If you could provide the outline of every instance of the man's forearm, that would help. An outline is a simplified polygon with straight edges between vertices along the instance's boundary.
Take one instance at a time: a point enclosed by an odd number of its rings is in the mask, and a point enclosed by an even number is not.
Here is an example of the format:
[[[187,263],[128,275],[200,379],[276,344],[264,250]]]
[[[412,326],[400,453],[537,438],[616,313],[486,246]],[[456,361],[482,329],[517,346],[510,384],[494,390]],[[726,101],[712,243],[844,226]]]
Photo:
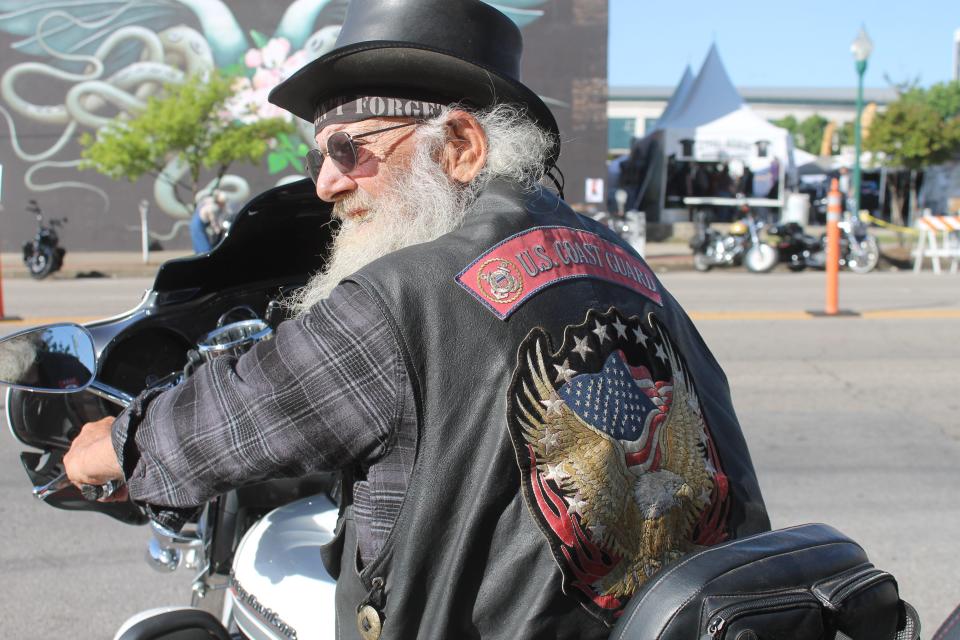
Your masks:
[[[133,498],[158,506],[193,507],[229,489],[266,477],[289,477],[371,461],[382,455],[398,420],[400,385],[409,383],[398,378],[400,356],[396,342],[375,306],[361,293],[347,291],[321,303],[308,316],[282,324],[275,339],[260,343],[240,359],[221,358],[198,368],[194,375],[182,384],[155,397],[141,396],[116,422],[113,441]]]

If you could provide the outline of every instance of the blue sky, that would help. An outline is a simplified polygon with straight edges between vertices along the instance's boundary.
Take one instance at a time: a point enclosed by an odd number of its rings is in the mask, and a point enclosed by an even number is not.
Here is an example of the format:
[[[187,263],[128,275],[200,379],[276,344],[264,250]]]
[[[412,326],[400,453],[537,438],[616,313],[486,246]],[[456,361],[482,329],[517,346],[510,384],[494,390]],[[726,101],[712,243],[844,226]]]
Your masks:
[[[610,86],[653,85],[676,85],[688,62],[695,74],[714,40],[731,78],[737,86],[853,87],[857,81],[849,46],[863,23],[875,46],[863,81],[867,87],[886,87],[885,72],[896,82],[919,77],[922,86],[951,79],[953,33],[960,28],[960,0],[829,0],[609,0],[610,21],[608,74]]]

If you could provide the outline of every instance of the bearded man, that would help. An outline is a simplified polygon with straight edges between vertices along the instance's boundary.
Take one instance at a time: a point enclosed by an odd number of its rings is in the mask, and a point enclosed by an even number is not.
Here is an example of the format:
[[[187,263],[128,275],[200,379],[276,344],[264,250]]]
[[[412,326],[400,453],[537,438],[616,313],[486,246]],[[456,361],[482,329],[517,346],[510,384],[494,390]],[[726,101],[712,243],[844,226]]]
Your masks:
[[[182,510],[256,479],[341,469],[345,477],[338,536],[324,555],[337,582],[338,629],[351,636],[354,619],[363,638],[604,638],[634,592],[665,564],[700,546],[769,527],[750,459],[730,402],[726,379],[689,320],[639,256],[618,236],[575,213],[540,182],[560,154],[558,125],[542,100],[519,80],[521,37],[513,22],[480,0],[352,0],[337,46],[274,90],[270,100],[315,124],[317,148],[307,158],[319,198],[332,203],[341,225],[327,266],[292,302],[297,316],[241,358],[219,357],[177,388],[139,400],[119,417],[87,425],[64,460],[71,481],[93,483],[124,478],[130,496],[168,527],[180,524]]]

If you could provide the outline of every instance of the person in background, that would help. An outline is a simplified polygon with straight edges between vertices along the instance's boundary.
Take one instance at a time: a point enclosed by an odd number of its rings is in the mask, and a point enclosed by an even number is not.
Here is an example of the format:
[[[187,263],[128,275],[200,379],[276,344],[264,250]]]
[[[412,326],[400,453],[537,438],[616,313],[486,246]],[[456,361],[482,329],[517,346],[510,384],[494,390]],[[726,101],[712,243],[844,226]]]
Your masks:
[[[233,209],[226,196],[224,191],[217,189],[211,194],[200,198],[192,216],[190,226],[191,237],[195,253],[205,253],[210,251],[220,240],[224,231],[224,223],[233,214]]]
[[[852,210],[854,204],[852,199],[853,195],[851,192],[851,178],[847,167],[842,167],[839,169],[838,180],[838,187],[841,194],[841,201],[846,210]]]
[[[212,212],[212,208],[214,203],[214,199],[212,195],[203,195],[197,201],[189,225],[192,244],[195,253],[199,254],[209,252],[212,248],[209,236],[207,231]]]

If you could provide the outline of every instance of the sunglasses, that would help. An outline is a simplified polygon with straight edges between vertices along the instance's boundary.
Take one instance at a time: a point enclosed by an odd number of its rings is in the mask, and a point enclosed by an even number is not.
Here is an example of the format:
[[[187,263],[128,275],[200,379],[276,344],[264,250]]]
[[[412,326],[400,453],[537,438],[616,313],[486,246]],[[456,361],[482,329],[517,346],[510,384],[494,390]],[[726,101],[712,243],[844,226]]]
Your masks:
[[[416,121],[392,126],[352,135],[342,130],[328,136],[325,153],[318,149],[311,149],[304,157],[308,174],[316,185],[323,162],[327,156],[341,173],[347,174],[356,169],[358,162],[358,147],[366,142],[357,140],[373,135],[405,127],[419,125],[421,121]]]

